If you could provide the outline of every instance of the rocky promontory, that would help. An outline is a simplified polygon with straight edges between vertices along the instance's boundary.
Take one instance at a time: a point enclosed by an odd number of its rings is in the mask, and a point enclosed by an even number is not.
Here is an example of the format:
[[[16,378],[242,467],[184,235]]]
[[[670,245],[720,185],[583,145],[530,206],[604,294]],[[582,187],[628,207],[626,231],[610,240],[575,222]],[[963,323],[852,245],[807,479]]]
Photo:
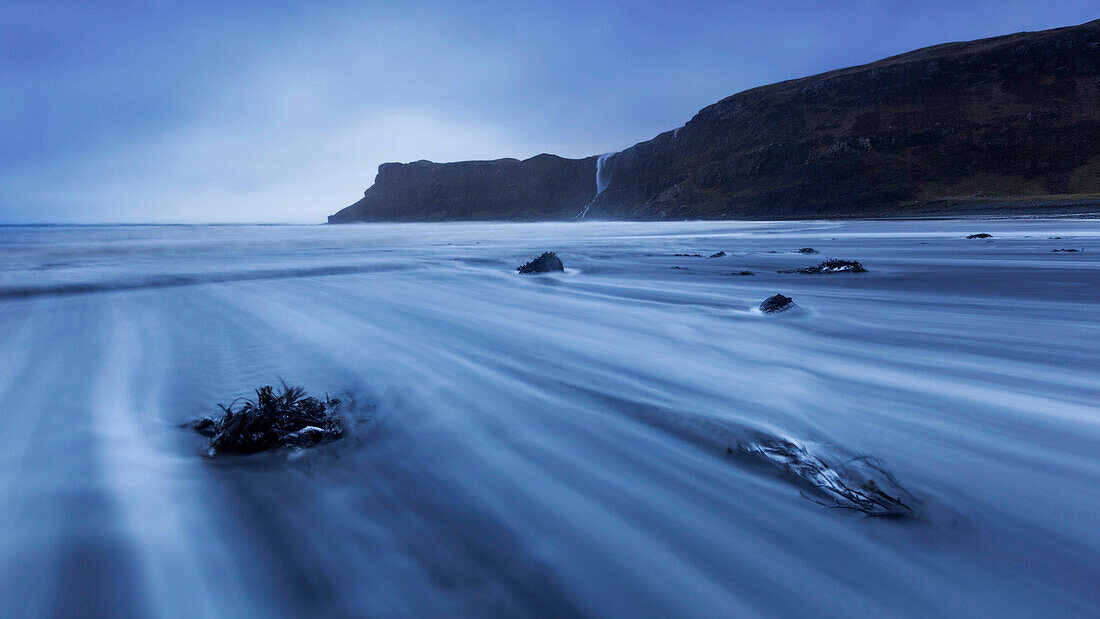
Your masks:
[[[525,160],[507,159],[445,163],[422,161],[410,163],[387,163],[380,166],[374,183],[359,201],[329,217],[329,223],[343,223],[357,221],[391,222],[412,221],[489,220],[529,221],[563,219],[576,215],[592,199],[596,182],[596,156],[578,160],[543,154]]]
[[[1100,207],[1100,24],[1099,20],[1077,26],[934,46],[868,64],[744,91],[703,109],[685,125],[614,154],[573,160],[543,154],[530,159],[443,163],[384,164],[363,199],[330,217],[331,221],[547,220],[581,218],[641,220],[822,218],[980,212],[1044,212],[1064,208],[1082,211]]]

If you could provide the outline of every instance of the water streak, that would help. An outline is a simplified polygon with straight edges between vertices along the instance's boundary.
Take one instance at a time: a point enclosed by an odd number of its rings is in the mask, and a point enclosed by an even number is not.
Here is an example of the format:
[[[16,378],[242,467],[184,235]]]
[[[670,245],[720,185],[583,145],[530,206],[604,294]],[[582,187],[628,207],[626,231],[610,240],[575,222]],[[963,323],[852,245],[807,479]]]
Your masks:
[[[0,410],[7,412],[0,439],[0,615],[528,616],[905,615],[1088,616],[1098,607],[1100,482],[1100,220],[922,220],[918,221],[450,224],[272,227],[0,227]],[[343,439],[309,450],[210,460],[202,455],[206,439],[181,425],[279,378],[341,399],[349,427]],[[514,268],[545,251],[557,251],[566,272],[522,277]],[[859,260],[867,273],[789,273],[831,257]],[[777,291],[792,298],[799,310],[766,316],[755,308]]]

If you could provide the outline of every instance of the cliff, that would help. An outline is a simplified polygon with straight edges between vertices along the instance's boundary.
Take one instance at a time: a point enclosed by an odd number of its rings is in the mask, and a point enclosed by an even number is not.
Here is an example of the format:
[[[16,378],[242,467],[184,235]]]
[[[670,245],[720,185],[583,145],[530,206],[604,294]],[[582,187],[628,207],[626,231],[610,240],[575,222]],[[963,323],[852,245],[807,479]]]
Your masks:
[[[380,166],[374,183],[359,201],[329,217],[329,223],[361,221],[531,220],[564,219],[576,215],[593,197],[596,184],[596,157],[577,160],[543,154],[522,161],[514,159],[444,163],[421,161],[406,164],[387,163]]]
[[[763,219],[874,216],[927,212],[960,212],[976,204],[1009,201],[1022,210],[1040,211],[1058,204],[1100,204],[1100,24],[1100,20],[1077,26],[931,47],[860,66],[744,91],[701,110],[685,126],[607,157],[569,160],[543,155],[524,161],[385,164],[363,199],[331,217],[330,221],[428,221],[446,219],[559,219],[579,216],[610,219]],[[596,167],[600,166],[600,190],[597,194]]]

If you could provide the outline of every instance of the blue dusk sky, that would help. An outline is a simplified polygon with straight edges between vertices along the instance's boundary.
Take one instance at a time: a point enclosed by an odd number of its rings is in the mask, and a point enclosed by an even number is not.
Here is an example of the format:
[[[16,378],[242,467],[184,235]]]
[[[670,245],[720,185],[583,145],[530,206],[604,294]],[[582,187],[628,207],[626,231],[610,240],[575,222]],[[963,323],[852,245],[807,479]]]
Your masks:
[[[316,222],[359,198],[382,162],[526,157],[545,152],[577,157],[618,150],[683,124],[702,107],[743,89],[866,62],[932,44],[1076,24],[1100,17],[1100,0],[771,1],[749,2],[548,1],[544,2],[307,2],[99,1],[3,0],[0,13],[0,222]]]

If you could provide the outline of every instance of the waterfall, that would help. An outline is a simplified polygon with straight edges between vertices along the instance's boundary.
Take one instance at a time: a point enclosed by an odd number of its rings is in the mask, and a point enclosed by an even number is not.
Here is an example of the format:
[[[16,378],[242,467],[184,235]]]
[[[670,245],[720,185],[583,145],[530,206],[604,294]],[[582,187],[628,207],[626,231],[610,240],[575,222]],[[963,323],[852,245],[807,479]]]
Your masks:
[[[604,191],[607,187],[609,182],[609,172],[605,172],[604,167],[605,161],[610,157],[617,153],[606,153],[599,156],[597,160],[596,173],[596,195],[598,195]]]
[[[596,192],[592,199],[585,205],[584,210],[576,215],[576,219],[584,219],[587,215],[592,204],[599,195],[607,188],[610,178],[610,171],[604,169],[606,160],[618,153],[612,152],[603,154],[598,156],[596,166]]]

